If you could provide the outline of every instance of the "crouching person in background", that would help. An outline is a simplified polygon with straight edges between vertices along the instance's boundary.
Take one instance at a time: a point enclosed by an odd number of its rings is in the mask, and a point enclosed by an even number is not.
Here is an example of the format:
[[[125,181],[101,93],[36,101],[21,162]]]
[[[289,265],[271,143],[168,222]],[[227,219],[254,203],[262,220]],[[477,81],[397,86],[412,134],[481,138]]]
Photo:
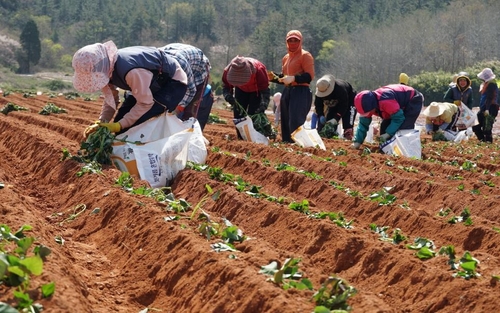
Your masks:
[[[223,71],[222,79],[223,95],[225,100],[233,106],[233,113],[235,119],[259,113],[264,113],[269,104],[270,98],[270,92],[266,66],[263,63],[255,59],[241,56],[236,56],[231,62]]]
[[[379,88],[373,91],[365,90],[358,93],[355,97],[354,103],[358,113],[360,114],[359,122],[352,147],[358,150],[365,139],[372,120],[372,116],[379,116],[382,120],[380,127],[380,142],[384,142],[391,138],[398,130],[407,129],[414,129],[416,121],[422,109],[424,98],[420,92],[411,87],[401,84],[394,84]]]
[[[328,74],[322,77],[317,81],[316,86],[315,99],[314,104],[318,122],[318,132],[324,127],[327,122],[334,126],[336,132],[338,124],[342,118],[343,136],[345,139],[352,140],[353,136],[353,126],[357,111],[354,105],[354,100],[356,93],[350,83],[339,79],[335,79],[333,75]]]
[[[225,100],[232,105],[234,119],[240,119],[248,115],[252,118],[253,123],[256,130],[263,133],[266,136],[273,136],[272,127],[265,115],[265,111],[269,104],[270,98],[269,79],[268,81],[267,69],[263,63],[253,58],[240,56],[236,56],[224,70],[222,76],[223,95]],[[263,121],[263,128],[256,124],[255,117],[264,117],[259,121]],[[238,138],[242,139],[241,134],[237,131]]]
[[[431,135],[435,133],[439,130],[443,131],[448,130],[453,130],[457,121],[458,117],[459,110],[458,106],[452,103],[441,102],[433,102],[428,106],[426,107],[422,114],[426,116],[425,126],[427,134]]]

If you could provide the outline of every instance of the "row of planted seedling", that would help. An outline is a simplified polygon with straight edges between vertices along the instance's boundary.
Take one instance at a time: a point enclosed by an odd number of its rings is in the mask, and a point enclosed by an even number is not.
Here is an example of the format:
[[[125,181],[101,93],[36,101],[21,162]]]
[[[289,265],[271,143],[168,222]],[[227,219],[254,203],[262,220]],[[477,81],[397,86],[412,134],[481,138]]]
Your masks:
[[[53,103],[52,102],[48,102],[39,112],[39,114],[44,115],[56,114],[67,113],[67,111],[63,108],[61,108],[57,106]],[[22,106],[17,105],[11,102],[7,102],[0,110],[0,113],[6,115],[10,112],[15,111],[29,111],[29,109]]]
[[[205,196],[195,207],[189,217],[191,220],[200,209],[199,219],[203,221],[196,231],[210,239],[219,236],[223,242],[210,245],[217,252],[227,251],[232,252],[229,258],[236,258],[234,242],[241,242],[246,239],[240,230],[226,219],[222,219],[224,226],[211,220],[209,215],[200,208],[206,200]],[[343,280],[334,276],[328,278],[314,295],[313,298],[317,305],[315,312],[325,312],[329,309],[350,309],[346,300],[357,292],[353,287],[346,285],[340,288],[339,286],[347,283]],[[261,273],[272,276],[269,280],[285,289],[292,288],[313,290],[311,282],[297,271],[300,259],[287,259],[281,268],[275,262],[261,267]],[[468,279],[481,276],[476,269],[480,262],[466,251],[462,257],[457,260],[454,247],[451,245],[441,247],[438,253],[440,255],[447,255],[449,259],[448,263],[455,272],[453,276]],[[407,249],[418,250],[415,254],[419,259],[427,259],[436,256],[435,247],[433,241],[417,236],[413,244],[406,244]],[[381,236],[381,240],[390,241],[397,244],[408,239],[400,229],[394,229],[392,237],[387,234],[388,226],[381,227],[371,224],[370,229]],[[300,202],[293,202],[289,204],[290,209],[319,218],[325,216],[337,218],[336,214],[317,213],[309,214],[307,199]],[[168,208],[176,213],[187,212],[191,206],[184,200],[174,200],[172,194],[165,199],[158,199],[169,202]],[[453,224],[462,222],[466,225],[471,225],[470,212],[466,207],[460,216],[454,216],[447,221]],[[444,216],[450,215],[451,209],[443,209],[437,215]],[[216,170],[216,177],[223,177],[225,182],[230,182],[227,176]],[[238,188],[243,188],[239,191],[245,191],[242,186],[249,186],[238,177]],[[164,218],[166,220],[177,220],[181,218],[177,215]],[[207,185],[207,196],[216,194]],[[386,197],[388,193],[382,192],[378,195],[372,197]],[[350,229],[350,224],[341,224],[339,226]],[[124,184],[128,189],[132,184]],[[219,196],[211,196],[215,201]],[[145,192],[134,192],[139,195]],[[493,275],[494,280],[500,277]],[[122,176],[129,177],[125,172]]]
[[[133,188],[133,178],[125,171],[117,180],[115,185],[121,187],[131,193],[151,197],[166,205],[166,210],[176,214],[163,217],[166,222],[177,221],[184,219],[200,221],[195,231],[209,240],[220,239],[220,242],[209,244],[215,252],[229,252],[229,258],[236,259],[238,250],[234,244],[248,239],[238,227],[225,218],[215,219],[203,209],[203,205],[210,198],[216,202],[221,193],[213,191],[209,184],[205,186],[207,193],[194,207],[183,199],[175,199],[174,195],[168,192],[168,188],[159,189],[143,187]],[[332,276],[327,278],[313,295],[312,299],[316,305],[314,312],[330,312],[330,310],[343,310],[348,311],[352,309],[346,301],[358,292],[344,280],[336,276]],[[302,275],[297,265],[301,260],[297,258],[286,259],[281,268],[276,261],[261,267],[260,273],[271,277],[268,280],[286,290],[292,288],[300,290],[314,290],[313,285],[310,280]],[[250,185],[239,179],[235,179],[236,187],[243,191],[247,188],[249,193],[253,193]],[[309,204],[305,201],[301,203],[291,203],[290,208],[296,210],[300,207],[306,210]],[[211,174],[220,177],[228,177],[219,172]],[[186,224],[181,224],[181,228],[187,228]],[[331,220],[334,215],[326,214]],[[317,218],[324,218],[320,212]],[[190,164],[195,167],[202,165]]]
[[[300,202],[293,201],[289,204],[289,208],[295,211],[305,214],[311,218],[317,218],[321,219],[328,218],[333,221],[336,225],[347,229],[352,228],[352,221],[347,221],[341,212],[337,213],[333,212],[322,212],[312,213],[309,209],[309,202],[305,199]],[[238,191],[244,191],[245,187],[251,185],[244,182],[240,176],[236,176],[232,174],[223,173],[220,168],[213,168],[203,165],[203,170],[208,169],[211,178],[226,182],[230,182],[234,180]],[[467,251],[461,259],[460,264],[464,271],[457,271],[456,276],[467,278],[476,277],[475,267],[479,262],[468,263],[471,258],[470,253]],[[379,202],[379,205],[388,205],[393,204],[397,198],[389,193],[391,188],[384,188],[379,191],[374,192],[364,199]],[[451,224],[463,223],[466,227],[473,224],[470,210],[467,206],[459,215],[453,215],[446,221]],[[347,195],[363,198],[359,192],[353,191],[345,187],[340,183],[330,182],[331,185],[340,190],[345,191]],[[428,245],[421,246],[416,254],[419,258],[423,259],[429,256],[435,256],[434,252],[430,250]],[[398,228],[396,229],[391,240],[396,244],[407,239]],[[448,254],[454,261],[454,248],[451,246],[446,246],[440,250],[439,254]],[[370,228],[374,231],[383,234],[384,240],[388,240],[385,232],[387,228],[379,228],[370,224]],[[437,215],[442,216],[448,216],[452,212],[450,208],[440,210]],[[278,165],[279,170],[290,170],[295,171],[295,167],[285,166],[282,164]],[[260,188],[252,186],[249,194],[253,196]],[[408,204],[402,203],[401,208],[409,209]],[[414,249],[419,246],[418,245],[407,245],[408,248]],[[264,199],[276,199],[276,197],[269,197],[265,195]],[[456,269],[458,265],[453,263],[452,269]],[[416,243],[426,239],[417,238]],[[192,164],[193,168],[197,169],[197,165]]]

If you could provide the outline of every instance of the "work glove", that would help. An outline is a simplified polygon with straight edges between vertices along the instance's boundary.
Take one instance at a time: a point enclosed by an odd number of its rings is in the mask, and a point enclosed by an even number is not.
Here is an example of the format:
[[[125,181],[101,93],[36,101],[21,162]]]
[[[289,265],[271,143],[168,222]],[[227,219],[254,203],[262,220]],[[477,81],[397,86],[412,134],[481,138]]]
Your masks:
[[[272,71],[267,71],[268,80],[272,82],[278,82],[280,77],[279,76],[278,74]]]
[[[320,116],[319,119],[319,123],[323,125],[326,123],[326,119],[325,116]]]
[[[98,129],[100,121],[96,121],[95,123],[91,125],[86,128],[85,129],[83,133],[84,138],[87,139],[89,135],[93,133]]]
[[[286,85],[291,85],[294,81],[295,83],[295,76],[286,76],[284,77],[279,79],[279,83],[280,82]]]
[[[109,131],[113,133],[119,132],[121,130],[121,126],[120,123],[116,122],[114,123],[99,123],[100,128],[101,127],[105,127],[108,128]]]
[[[229,103],[234,106],[235,104],[236,106],[236,101],[233,95],[229,94],[225,96],[225,101]]]
[[[383,134],[379,137],[379,141],[382,143],[388,140],[391,136],[389,134],[385,133]]]
[[[352,149],[356,149],[356,150],[360,149],[361,143],[357,142],[353,142],[351,146]]]
[[[266,103],[261,103],[259,107],[256,111],[256,114],[263,113],[264,113],[268,106]]]
[[[489,115],[489,111],[487,110],[486,109],[483,113],[484,116],[488,116]]]
[[[455,100],[454,103],[455,105],[460,106],[461,106],[461,102],[462,104],[461,100]]]
[[[334,126],[337,126],[338,125],[338,121],[337,120],[333,118],[334,119],[331,119],[327,122],[330,124]]]

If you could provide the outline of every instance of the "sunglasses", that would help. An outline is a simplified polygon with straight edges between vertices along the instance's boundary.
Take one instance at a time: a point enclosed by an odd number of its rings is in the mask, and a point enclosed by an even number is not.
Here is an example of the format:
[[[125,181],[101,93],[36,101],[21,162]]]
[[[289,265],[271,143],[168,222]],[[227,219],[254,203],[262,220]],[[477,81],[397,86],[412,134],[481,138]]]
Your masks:
[[[300,40],[295,38],[291,38],[286,41],[290,43],[300,42]]]

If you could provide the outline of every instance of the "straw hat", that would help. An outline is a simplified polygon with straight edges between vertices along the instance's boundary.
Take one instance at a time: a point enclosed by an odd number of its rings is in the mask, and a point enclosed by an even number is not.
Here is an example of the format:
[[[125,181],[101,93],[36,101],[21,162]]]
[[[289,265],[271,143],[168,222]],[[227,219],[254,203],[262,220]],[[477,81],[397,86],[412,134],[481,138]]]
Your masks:
[[[72,65],[75,72],[73,82],[75,89],[82,92],[95,92],[103,88],[109,83],[110,77],[118,49],[112,41],[108,41],[104,43],[97,43],[85,46],[77,51],[73,56]]]
[[[325,97],[329,95],[333,92],[335,85],[335,79],[333,75],[327,74],[322,77],[317,81],[316,86],[316,90],[315,95],[318,97]]]
[[[445,109],[441,104],[437,102],[433,102],[428,106],[427,106],[423,112],[424,115],[430,118],[436,117],[441,115],[444,113]]]

